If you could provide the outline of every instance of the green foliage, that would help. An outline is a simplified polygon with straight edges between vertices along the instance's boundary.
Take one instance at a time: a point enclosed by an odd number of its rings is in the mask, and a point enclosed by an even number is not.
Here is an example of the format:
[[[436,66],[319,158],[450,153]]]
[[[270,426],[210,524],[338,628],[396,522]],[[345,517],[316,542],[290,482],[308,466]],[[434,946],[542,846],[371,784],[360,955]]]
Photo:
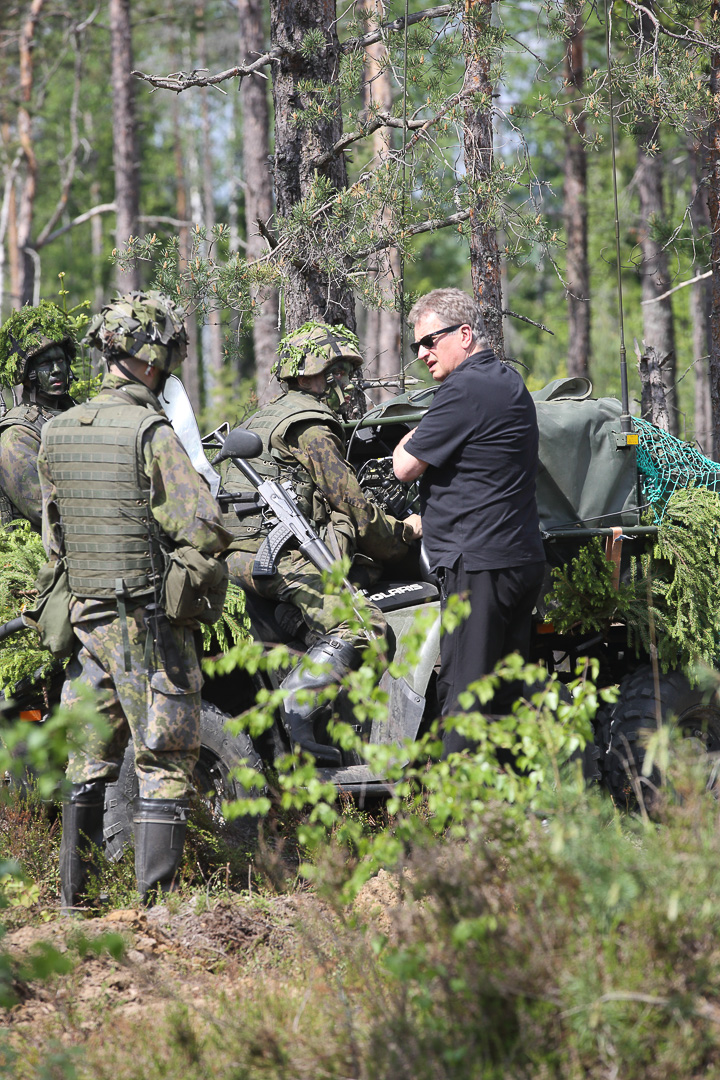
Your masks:
[[[635,561],[634,600],[628,607],[629,625],[635,640],[648,650],[651,643],[651,624],[654,625],[654,643],[663,671],[675,667],[691,668],[700,661],[713,666],[718,656],[720,641],[720,575],[716,572],[720,555],[720,495],[707,489],[692,487],[675,491],[667,503],[656,541],[650,552]],[[648,594],[653,598],[649,606],[647,600]]]
[[[553,591],[545,598],[553,624],[562,633],[602,630],[613,621],[626,621],[631,645],[657,656],[663,671],[681,667],[689,672],[699,663],[715,664],[720,647],[720,577],[716,571],[720,557],[720,495],[705,488],[688,487],[676,490],[667,503],[656,539],[642,556],[632,558],[630,580],[615,590],[612,584],[612,565],[606,561],[599,539],[590,540],[568,564],[553,570]]]
[[[77,689],[81,699],[70,710],[58,705],[42,723],[19,720],[3,724],[0,745],[0,775],[5,775],[8,780],[24,784],[26,773],[30,772],[39,797],[43,799],[53,798],[63,786],[70,747],[76,750],[82,749],[86,728],[93,728],[102,736],[107,734],[107,722],[98,710],[95,695],[89,688],[82,686]]]
[[[496,674],[476,683],[463,701],[467,714],[444,721],[475,742],[476,752],[442,761],[436,724],[413,743],[405,741],[399,753],[396,745],[367,744],[357,732],[371,724],[387,723],[387,693],[379,687],[381,673],[387,666],[393,677],[407,676],[414,657],[422,648],[437,611],[419,611],[411,634],[404,641],[404,659],[387,664],[384,641],[370,639],[361,666],[342,681],[352,711],[353,723],[344,722],[340,711],[327,725],[334,740],[346,750],[352,750],[394,788],[387,810],[397,820],[393,830],[367,837],[361,821],[344,816],[333,785],[324,781],[306,755],[288,754],[275,761],[275,803],[285,812],[305,808],[306,817],[297,834],[300,844],[313,858],[325,846],[329,834],[345,845],[355,869],[344,886],[348,899],[377,868],[393,864],[405,842],[447,833],[458,838],[474,836],[486,807],[499,799],[514,807],[520,817],[542,802],[544,789],[558,781],[563,763],[582,750],[591,733],[590,720],[598,707],[598,694],[592,682],[593,668],[583,669],[564,692],[555,676],[548,681],[546,672],[512,657]],[[285,693],[282,689],[271,694],[260,694],[256,705],[235,722],[256,737],[273,723],[274,713]],[[521,690],[511,716],[489,721],[480,710],[490,701],[500,679],[519,683]],[[264,657],[256,645],[248,643],[209,667],[221,673],[239,661],[249,670],[284,662],[287,657]],[[329,585],[338,595],[337,617],[361,628],[369,625],[362,597],[354,598],[342,590],[342,578],[337,576]],[[467,613],[467,602],[456,600],[449,603],[443,619],[446,630]],[[259,812],[258,800],[247,799],[226,808],[228,816]],[[332,685],[319,693],[319,700],[334,702],[339,688]],[[499,761],[515,760],[516,768],[500,767]],[[302,871],[312,879],[315,871],[308,863]]]
[[[594,538],[579,549],[578,554],[567,563],[552,569],[553,589],[545,598],[551,620],[557,631],[564,634],[569,633],[576,629],[583,634],[590,630],[603,630],[626,606],[634,593],[622,583],[617,591],[612,584],[613,565],[606,559],[600,539]]]
[[[223,613],[216,623],[210,626],[202,624],[202,633],[203,651],[207,653],[216,652],[226,652],[242,640],[247,638],[249,633],[249,621],[245,613],[245,595],[242,589],[236,585],[229,583]]]
[[[0,528],[0,622],[5,623],[18,615],[23,608],[33,606],[37,596],[35,581],[39,571],[46,559],[40,536],[32,530],[28,522],[20,519],[7,528]],[[11,686],[22,678],[37,672],[46,672],[53,662],[51,654],[39,646],[36,632],[28,629],[20,632],[0,643],[0,688]]]
[[[348,165],[348,189],[336,192],[319,166],[309,195],[287,218],[268,222],[269,251],[252,263],[236,253],[235,224],[243,196],[222,179],[216,186],[218,233],[200,224],[193,230],[191,258],[179,260],[177,199],[192,161],[200,157],[200,93],[139,95],[142,210],[154,221],[146,236],[128,244],[127,261],[140,260],[143,280],[169,291],[203,318],[210,309],[220,310],[228,336],[227,364],[234,375],[242,357],[238,342],[262,307],[263,290],[283,287],[297,270],[312,265],[336,281],[348,281],[362,304],[398,306],[398,297],[379,287],[376,264],[389,285],[398,283],[384,244],[391,242],[404,253],[407,291],[450,283],[468,287],[467,222],[413,236],[412,232],[462,211],[497,227],[509,308],[554,330],[554,337],[528,322],[507,321],[507,351],[527,363],[535,387],[564,372],[567,336],[562,178],[564,140],[571,132],[586,146],[589,175],[589,236],[593,322],[592,376],[599,392],[618,392],[615,277],[607,271],[613,245],[603,13],[588,3],[493,4],[489,24],[480,5],[474,45],[493,85],[494,161],[489,174],[473,186],[461,150],[466,105],[464,20],[473,18],[462,3],[441,7],[442,15],[410,25],[405,58],[404,4],[391,0],[384,6],[381,66],[394,86],[391,104],[368,102],[362,77],[368,54],[355,37],[377,28],[376,11],[352,4],[340,10],[335,28],[341,42],[336,95],[313,83],[313,61],[326,46],[324,32],[315,29],[298,44],[297,63],[308,67],[294,121],[315,137],[331,119],[351,140],[343,151]],[[636,215],[631,182],[636,162],[635,131],[642,114],[661,118],[658,158],[666,167],[665,212],[655,231],[665,238],[678,281],[707,258],[688,220],[692,175],[687,147],[715,114],[704,39],[718,37],[707,4],[670,0],[657,15],[658,40],[641,46],[637,15],[613,6],[613,85],[616,107],[627,336],[642,339]],[[62,190],[64,223],[113,198],[111,103],[102,87],[109,60],[109,39],[86,0],[72,6],[79,32],[68,34],[64,15],[40,15],[34,41],[33,149],[39,165],[35,220],[40,231],[58,210],[57,193]],[[108,218],[93,217],[42,246],[43,292],[65,266],[76,288],[109,294],[113,270],[105,256],[113,248]],[[132,36],[137,67],[158,72],[176,67],[180,55],[193,55],[198,24],[182,6],[166,14],[167,35],[158,37],[154,17],[137,19]],[[212,170],[218,178],[237,177],[243,149],[236,125],[235,96],[212,92],[204,99],[214,135]],[[231,8],[217,3],[208,12],[208,67],[214,71],[234,66],[235,25]],[[586,63],[582,88],[570,94],[563,67],[570,12],[580,10]],[[692,365],[687,289],[674,294],[679,371]],[[17,5],[7,16],[9,43],[2,60],[4,84],[17,85],[17,41],[22,11]],[[388,161],[378,160],[372,122],[387,108],[396,125],[403,114],[405,88],[410,130],[386,129]],[[11,94],[4,162],[9,169],[18,145]],[[692,415],[692,378],[679,383],[680,411]],[[76,146],[93,149],[79,170],[72,155]],[[409,13],[417,17],[423,5],[412,3]]]
[[[720,893],[720,839],[717,828],[717,804],[693,762],[680,754],[672,777],[680,798],[666,808],[661,827],[619,814],[610,802],[565,776],[547,798],[542,813],[522,816],[496,804],[478,810],[476,834],[457,842],[446,832],[405,838],[390,869],[373,876],[350,907],[344,887],[357,862],[341,839],[332,833],[315,863],[320,904],[308,893],[291,898],[295,934],[283,923],[274,939],[237,954],[231,993],[205,995],[202,1002],[156,1010],[151,1031],[144,1016],[125,1016],[119,1029],[112,1013],[95,1037],[84,1043],[78,1074],[103,1080],[144,1080],[149,1076],[201,1075],[209,1080],[329,1076],[381,1080],[504,1080],[507,1076],[582,1080],[621,1073],[628,1080],[713,1076],[720,1066],[720,1037],[713,1004],[720,992],[716,953],[716,898]],[[398,819],[346,808],[343,817],[379,834]],[[18,1080],[38,1075],[18,1060]],[[254,909],[249,902],[241,909],[249,919]],[[51,1046],[40,1060],[54,1060]]]
[[[56,798],[63,782],[69,747],[79,748],[79,737],[91,723],[101,730],[104,722],[98,713],[94,695],[88,692],[72,712],[58,707],[43,724],[34,724],[21,721],[3,726],[0,748],[0,774],[6,778],[0,802],[0,863],[0,908],[23,912],[24,918],[30,910],[45,909],[56,898],[60,834],[59,821],[50,822],[50,800]],[[39,945],[21,960],[11,959],[0,942],[0,1004],[6,1007],[16,1002],[18,986],[25,982],[67,972],[73,962],[50,945]],[[108,940],[107,947],[114,948],[114,941]],[[0,939],[5,929],[0,925]]]

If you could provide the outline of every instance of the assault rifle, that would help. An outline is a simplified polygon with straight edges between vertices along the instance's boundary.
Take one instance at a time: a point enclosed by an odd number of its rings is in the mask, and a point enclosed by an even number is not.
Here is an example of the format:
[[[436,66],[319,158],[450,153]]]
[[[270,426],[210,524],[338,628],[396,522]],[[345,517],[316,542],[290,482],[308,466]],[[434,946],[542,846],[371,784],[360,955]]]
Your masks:
[[[300,552],[321,571],[331,570],[335,561],[328,547],[301,513],[292,497],[281,484],[273,480],[265,479],[244,459],[259,456],[262,450],[262,441],[257,433],[238,427],[228,434],[219,453],[211,464],[216,465],[227,459],[232,459],[233,463],[249,480],[266,506],[274,513],[278,523],[270,531],[259,551],[253,567],[253,576],[269,576],[274,573],[277,556],[286,543],[294,536],[298,541]],[[234,498],[223,495],[222,499],[230,505],[241,500],[241,495]]]

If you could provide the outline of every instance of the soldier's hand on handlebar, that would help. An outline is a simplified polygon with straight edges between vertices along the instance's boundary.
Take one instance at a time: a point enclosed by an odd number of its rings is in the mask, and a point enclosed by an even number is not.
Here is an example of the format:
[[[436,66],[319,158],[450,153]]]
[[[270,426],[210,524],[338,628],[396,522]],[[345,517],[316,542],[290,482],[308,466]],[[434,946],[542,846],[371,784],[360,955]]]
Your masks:
[[[407,536],[408,527],[412,529],[412,539],[416,540],[422,538],[422,525],[421,518],[419,514],[414,513],[403,519],[404,530]]]

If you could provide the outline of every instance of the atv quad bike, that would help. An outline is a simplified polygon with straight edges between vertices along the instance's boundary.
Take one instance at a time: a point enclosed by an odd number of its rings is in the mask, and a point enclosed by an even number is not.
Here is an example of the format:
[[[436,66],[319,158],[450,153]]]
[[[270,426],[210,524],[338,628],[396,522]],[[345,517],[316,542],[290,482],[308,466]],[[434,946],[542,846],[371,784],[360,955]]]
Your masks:
[[[631,555],[639,555],[657,534],[657,527],[641,524],[641,514],[647,507],[648,475],[653,468],[653,432],[640,420],[628,436],[621,423],[622,404],[616,399],[592,399],[592,386],[587,379],[560,379],[534,394],[540,430],[538,501],[548,572],[537,606],[530,658],[569,682],[581,657],[593,657],[599,662],[599,686],[620,685],[617,703],[601,708],[595,720],[595,742],[583,758],[587,777],[601,780],[621,805],[633,805],[640,785],[656,785],[658,777],[642,778],[644,733],[656,729],[658,721],[675,724],[708,755],[712,766],[720,748],[720,701],[713,695],[691,686],[681,671],[654,672],[649,655],[629,648],[627,626],[615,622],[596,634],[558,633],[549,619],[543,601],[551,586],[551,568],[567,563],[593,536],[603,539],[617,579],[626,573]],[[364,489],[390,514],[401,517],[418,508],[417,486],[399,483],[392,470],[392,450],[402,436],[419,421],[433,399],[436,386],[425,386],[400,395],[369,411],[363,419],[348,426],[348,457]],[[435,676],[439,652],[439,618],[425,640],[422,652],[405,679],[392,680],[387,672],[380,683],[389,695],[389,721],[362,733],[370,743],[397,743],[420,736],[436,717]],[[398,661],[405,659],[405,638],[420,605],[440,614],[439,589],[418,558],[400,569],[385,567],[382,578],[368,594],[386,615]],[[269,764],[290,747],[280,719],[253,749],[245,736],[225,736],[210,776],[218,793],[225,793],[229,762],[261,760]],[[260,684],[276,690],[283,673],[253,677],[235,670],[231,675],[207,680],[204,693],[215,716],[236,715],[250,705]],[[268,644],[282,641],[300,654],[308,647],[300,617],[293,622],[267,602],[248,596],[247,609],[253,638]],[[319,769],[321,778],[350,793],[367,797],[385,792],[385,782],[352,753],[344,752],[341,766]],[[698,461],[713,466],[689,447],[678,444],[697,477]],[[713,468],[699,479],[710,487],[717,479]],[[315,732],[319,742],[331,741],[326,729]],[[342,694],[339,699],[340,718],[355,722],[351,714],[344,716]],[[205,762],[212,757],[203,735]]]
[[[595,721],[595,747],[586,756],[587,775],[602,780],[622,805],[634,802],[643,759],[643,731],[656,728],[657,720],[672,722],[713,757],[720,751],[720,705],[714,697],[691,687],[681,672],[654,673],[649,658],[628,648],[627,627],[616,623],[595,634],[558,633],[546,618],[543,598],[550,588],[550,569],[568,562],[591,537],[603,537],[619,578],[627,568],[631,552],[637,555],[658,531],[639,522],[646,503],[638,460],[639,436],[622,431],[620,402],[614,399],[593,400],[587,379],[559,380],[534,395],[540,428],[539,511],[548,566],[547,580],[538,601],[530,659],[569,680],[580,657],[596,657],[600,666],[599,686],[620,685],[617,704],[601,709]],[[246,795],[231,770],[242,763],[260,771],[291,747],[280,719],[254,744],[247,734],[230,734],[225,721],[251,707],[260,688],[277,689],[284,673],[249,673],[239,670],[206,680],[203,695],[200,756],[194,778],[196,788],[219,819],[222,801]],[[432,400],[436,388],[430,385],[404,393],[369,411],[362,420],[350,425],[348,454],[365,491],[393,515],[401,517],[417,508],[417,488],[398,482],[392,471],[392,450],[402,436],[419,421]],[[362,733],[370,743],[397,743],[420,736],[436,716],[435,673],[439,652],[439,617],[405,679],[393,679],[386,672],[382,681],[389,695],[389,721]],[[420,559],[403,568],[403,576],[383,576],[369,594],[387,618],[397,659],[403,660],[407,632],[420,605],[440,614],[438,586],[422,572]],[[130,745],[117,782],[107,787],[105,826],[106,851],[110,857],[117,856],[131,837],[131,804],[138,790]],[[300,657],[309,645],[301,618],[293,619],[270,603],[248,596],[247,609],[252,637],[268,645],[284,643]],[[349,793],[370,797],[386,792],[386,782],[353,753],[342,750],[342,764],[318,770],[322,779]],[[39,719],[58,696],[62,678],[56,673],[47,686],[28,680],[16,687],[12,699],[0,703],[1,712]],[[331,741],[326,728],[316,732],[317,741]]]
[[[647,778],[642,776],[645,738],[660,723],[672,723],[709,756],[709,783],[714,783],[720,748],[720,697],[692,686],[681,671],[655,671],[648,654],[629,647],[627,626],[618,622],[590,634],[557,632],[544,602],[552,586],[551,569],[569,563],[592,537],[602,539],[617,584],[628,572],[631,557],[641,555],[657,536],[658,526],[641,524],[641,514],[670,490],[693,483],[715,489],[720,481],[720,466],[641,419],[632,421],[633,431],[623,430],[621,401],[591,398],[592,386],[587,378],[560,379],[534,394],[540,434],[537,498],[548,571],[535,612],[530,659],[569,681],[580,657],[593,657],[599,662],[599,687],[619,685],[617,703],[600,709],[595,720],[596,767],[587,773],[601,780],[620,805],[634,805],[641,786],[651,794],[658,781],[657,771]],[[366,414],[353,437],[355,462],[365,451],[359,474],[380,503],[391,512],[403,515],[402,487],[392,473],[392,448],[403,434],[418,423],[437,390],[432,385],[399,396]]]

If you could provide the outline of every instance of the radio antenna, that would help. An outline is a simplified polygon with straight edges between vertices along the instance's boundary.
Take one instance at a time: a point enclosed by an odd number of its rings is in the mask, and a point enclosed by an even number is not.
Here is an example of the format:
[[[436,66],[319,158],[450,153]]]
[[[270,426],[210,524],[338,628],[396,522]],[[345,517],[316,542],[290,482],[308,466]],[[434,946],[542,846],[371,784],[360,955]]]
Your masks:
[[[402,147],[402,182],[401,205],[401,228],[404,232],[406,205],[406,173],[407,169],[406,156],[407,137],[408,53],[409,0],[405,0],[404,45],[403,72],[403,124]],[[400,287],[399,291],[400,311],[400,363],[399,382],[400,392],[404,393],[406,388],[405,369],[405,259],[403,246],[401,242],[400,249]]]

